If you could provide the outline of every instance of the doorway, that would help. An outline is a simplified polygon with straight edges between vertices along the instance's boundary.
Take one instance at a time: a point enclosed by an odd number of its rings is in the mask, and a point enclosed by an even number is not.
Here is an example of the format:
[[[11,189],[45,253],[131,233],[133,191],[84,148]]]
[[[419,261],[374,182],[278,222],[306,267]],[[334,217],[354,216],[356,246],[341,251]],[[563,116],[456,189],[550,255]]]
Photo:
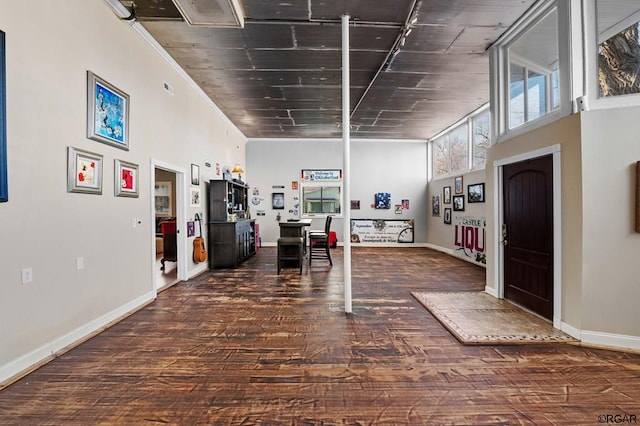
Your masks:
[[[502,166],[502,178],[503,220],[501,226],[501,241],[504,247],[504,297],[552,321],[554,312],[554,192],[553,155],[548,155]]]
[[[184,171],[172,165],[152,160],[152,205],[153,259],[153,269],[154,289],[158,292],[163,290],[186,278],[186,268],[185,255],[186,251],[185,232],[181,230],[180,224],[184,222],[184,217],[186,205],[184,186]]]

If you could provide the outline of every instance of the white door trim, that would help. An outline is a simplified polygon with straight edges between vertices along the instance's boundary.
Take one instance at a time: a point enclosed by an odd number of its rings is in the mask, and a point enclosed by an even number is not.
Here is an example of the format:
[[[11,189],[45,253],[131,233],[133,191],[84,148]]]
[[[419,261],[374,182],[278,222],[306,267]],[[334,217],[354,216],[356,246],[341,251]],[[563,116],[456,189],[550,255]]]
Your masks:
[[[155,224],[155,201],[153,196],[155,189],[155,169],[157,168],[171,172],[176,174],[176,229],[177,233],[176,237],[177,247],[177,279],[183,281],[188,280],[187,255],[188,249],[187,245],[186,228],[186,210],[187,202],[186,179],[186,170],[180,167],[157,159],[151,158],[150,199],[150,211],[151,219],[150,223]],[[155,259],[155,249],[153,241],[155,241],[155,226],[151,226],[151,245],[152,259]],[[156,280],[154,279],[154,289],[157,295],[158,288]],[[155,261],[152,262],[152,268],[155,268]],[[155,277],[155,269],[152,273],[152,277]]]
[[[553,324],[555,328],[562,329],[562,202],[561,144],[550,146],[498,160],[493,162],[494,174],[494,228],[494,251],[495,255],[494,264],[495,271],[498,282],[498,298],[504,298],[504,247],[501,242],[502,238],[501,231],[503,220],[503,209],[504,205],[503,194],[503,181],[502,176],[503,166],[548,155],[553,155],[553,207],[554,257],[553,261],[554,265],[553,289],[554,293]]]

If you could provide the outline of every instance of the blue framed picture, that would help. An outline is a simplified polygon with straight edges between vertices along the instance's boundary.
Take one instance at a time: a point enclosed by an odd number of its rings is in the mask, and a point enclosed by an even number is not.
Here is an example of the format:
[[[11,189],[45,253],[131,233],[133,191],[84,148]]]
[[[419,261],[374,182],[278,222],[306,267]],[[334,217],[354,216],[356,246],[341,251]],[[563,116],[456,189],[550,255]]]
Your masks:
[[[90,71],[87,71],[88,86],[87,125],[87,137],[94,140],[120,148],[120,149],[129,150],[129,138],[128,134],[129,126],[129,96],[125,93]]]
[[[375,196],[375,208],[378,209],[390,209],[391,207],[391,194],[389,193],[376,193]]]
[[[5,33],[0,30],[0,202],[8,202],[8,172],[7,153],[6,130],[6,86],[5,41]]]

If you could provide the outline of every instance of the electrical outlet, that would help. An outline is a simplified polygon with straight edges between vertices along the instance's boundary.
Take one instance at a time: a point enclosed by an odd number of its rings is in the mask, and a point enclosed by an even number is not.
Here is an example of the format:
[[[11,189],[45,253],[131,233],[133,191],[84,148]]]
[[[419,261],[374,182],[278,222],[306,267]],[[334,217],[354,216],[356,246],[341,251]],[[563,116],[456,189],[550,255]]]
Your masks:
[[[33,272],[32,268],[26,268],[22,269],[22,284],[27,284],[32,282],[33,280]]]
[[[136,228],[138,223],[138,222],[137,218],[132,218],[132,223],[131,221],[132,227],[132,228]]]
[[[77,270],[81,270],[84,269],[84,258],[82,257],[77,257],[76,262],[76,266]]]

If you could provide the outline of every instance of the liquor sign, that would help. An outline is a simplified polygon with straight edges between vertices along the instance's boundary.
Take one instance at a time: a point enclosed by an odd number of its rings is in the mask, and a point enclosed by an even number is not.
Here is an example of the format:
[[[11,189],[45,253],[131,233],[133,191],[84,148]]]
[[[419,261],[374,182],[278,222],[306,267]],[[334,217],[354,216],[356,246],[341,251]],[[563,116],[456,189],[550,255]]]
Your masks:
[[[342,179],[342,170],[338,169],[334,170],[307,170],[303,169],[301,173],[301,180],[305,182],[340,182]]]
[[[454,253],[459,256],[469,259],[476,263],[482,264],[486,264],[486,218],[482,217],[462,216],[455,217],[454,248]]]

